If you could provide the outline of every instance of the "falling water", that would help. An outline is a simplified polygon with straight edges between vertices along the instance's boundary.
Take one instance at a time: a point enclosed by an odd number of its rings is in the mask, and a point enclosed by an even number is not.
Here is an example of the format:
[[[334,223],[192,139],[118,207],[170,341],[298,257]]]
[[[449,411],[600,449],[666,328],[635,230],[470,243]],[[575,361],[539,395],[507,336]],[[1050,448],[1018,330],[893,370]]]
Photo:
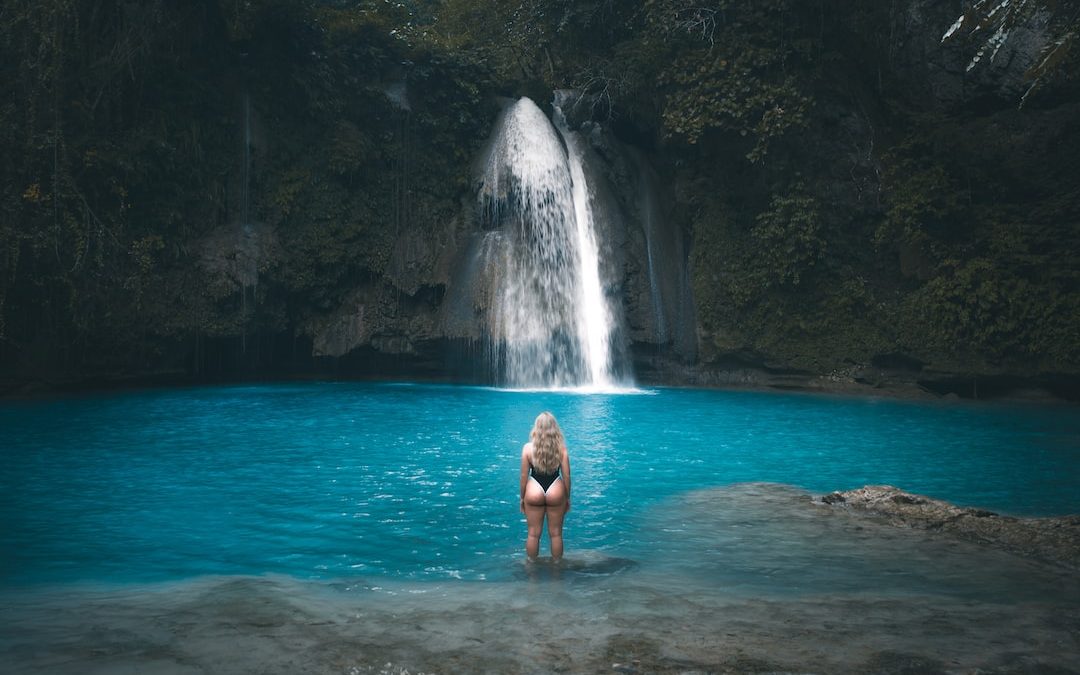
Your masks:
[[[577,318],[579,322],[578,331],[584,340],[589,357],[587,362],[591,385],[599,387],[610,387],[614,384],[612,380],[610,346],[612,326],[611,312],[601,286],[599,271],[599,256],[589,192],[583,165],[583,150],[577,133],[569,130],[564,115],[557,105],[554,116],[556,125],[566,144],[573,191],[576,238],[578,247],[580,276]]]
[[[610,347],[613,314],[603,291],[588,188],[582,164],[581,141],[560,122],[562,140],[549,120],[529,98],[522,98],[507,109],[491,146],[483,174],[480,195],[483,208],[493,224],[504,230],[506,272],[489,321],[489,331],[498,348],[505,384],[517,387],[585,387],[610,388],[617,385]]]

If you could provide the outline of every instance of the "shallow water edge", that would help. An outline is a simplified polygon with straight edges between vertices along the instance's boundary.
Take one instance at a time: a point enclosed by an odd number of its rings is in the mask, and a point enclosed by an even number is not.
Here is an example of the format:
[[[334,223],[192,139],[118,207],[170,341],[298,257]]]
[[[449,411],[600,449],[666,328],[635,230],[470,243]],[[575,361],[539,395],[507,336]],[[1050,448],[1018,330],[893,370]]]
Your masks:
[[[611,551],[571,551],[564,566],[515,564],[508,580],[418,582],[367,577],[306,581],[286,576],[216,576],[140,585],[67,585],[9,588],[0,593],[0,671],[16,673],[139,673],[596,672],[1080,672],[1080,586],[1073,570],[960,539],[946,532],[903,528],[849,509],[838,509],[785,486],[753,484],[689,492],[656,509],[640,530],[658,554],[629,560]]]
[[[944,501],[907,492],[891,486],[866,486],[860,489],[831,493],[822,497],[822,502],[840,508],[853,509],[857,512],[884,518],[889,524],[918,529],[940,531],[950,536],[1052,563],[1080,570],[1080,515],[1032,518],[1020,518],[1003,515],[983,509],[959,507]]]
[[[959,601],[933,597],[828,596],[787,600],[708,597],[693,589],[627,583],[604,593],[582,594],[559,584],[467,584],[420,589],[403,586],[350,592],[279,578],[224,578],[154,588],[70,593],[6,602],[2,647],[6,672],[71,673],[104,672],[177,673],[199,672],[332,673],[377,672],[611,672],[755,671],[810,672],[1026,672],[1043,669],[1069,672],[1080,666],[1076,637],[1080,622],[1076,609],[1036,603],[1018,605]]]

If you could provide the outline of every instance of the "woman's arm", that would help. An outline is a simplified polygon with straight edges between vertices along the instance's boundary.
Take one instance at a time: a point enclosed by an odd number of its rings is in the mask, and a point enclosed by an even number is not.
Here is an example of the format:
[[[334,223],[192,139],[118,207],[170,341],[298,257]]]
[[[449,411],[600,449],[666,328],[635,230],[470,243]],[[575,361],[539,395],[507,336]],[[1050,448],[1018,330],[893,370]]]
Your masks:
[[[524,499],[528,477],[530,464],[529,459],[529,444],[525,444],[522,449],[521,458],[520,483],[520,508],[522,513],[524,513]]]
[[[570,506],[571,484],[571,478],[569,454],[567,447],[564,445],[562,449],[561,471],[566,493],[566,501],[567,511],[569,511]]]

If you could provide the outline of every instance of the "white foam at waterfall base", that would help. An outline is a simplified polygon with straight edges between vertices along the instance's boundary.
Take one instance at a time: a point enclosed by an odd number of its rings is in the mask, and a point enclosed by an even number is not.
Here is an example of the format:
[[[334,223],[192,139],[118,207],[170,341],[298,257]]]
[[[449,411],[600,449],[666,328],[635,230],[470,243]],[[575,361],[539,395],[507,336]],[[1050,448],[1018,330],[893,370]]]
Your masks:
[[[529,99],[524,97],[508,107],[494,136],[481,179],[480,200],[492,223],[504,233],[501,243],[505,248],[506,272],[498,275],[503,281],[488,320],[488,331],[501,356],[503,383],[516,388],[592,387],[601,390],[618,390],[611,355],[612,314],[600,282],[598,252],[578,140],[572,133],[562,128],[566,148],[547,116]]]

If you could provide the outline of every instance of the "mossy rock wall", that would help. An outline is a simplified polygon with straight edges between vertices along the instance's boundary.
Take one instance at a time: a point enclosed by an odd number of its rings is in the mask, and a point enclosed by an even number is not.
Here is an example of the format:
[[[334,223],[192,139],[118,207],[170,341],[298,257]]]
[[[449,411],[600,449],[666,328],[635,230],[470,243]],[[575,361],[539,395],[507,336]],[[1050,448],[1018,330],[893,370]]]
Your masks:
[[[484,378],[482,335],[458,292],[478,228],[471,168],[503,98],[529,95],[545,106],[556,88],[576,88],[585,94],[569,117],[588,137],[612,213],[620,214],[606,271],[622,300],[629,347],[640,379],[682,384],[919,388],[967,395],[1036,386],[1076,397],[1080,360],[1080,102],[1075,80],[1057,76],[1018,109],[1028,67],[1052,35],[1053,23],[1025,23],[995,60],[968,71],[978,42],[940,39],[960,9],[917,0],[880,7],[851,2],[809,8],[778,0],[691,14],[676,0],[641,3],[481,3],[457,0],[436,5],[307,3],[282,0],[139,7],[87,0],[13,4],[0,31],[0,50],[13,94],[0,108],[0,146],[10,161],[0,168],[0,380],[7,391],[34,383],[156,376],[199,377],[321,373],[416,377]]]

